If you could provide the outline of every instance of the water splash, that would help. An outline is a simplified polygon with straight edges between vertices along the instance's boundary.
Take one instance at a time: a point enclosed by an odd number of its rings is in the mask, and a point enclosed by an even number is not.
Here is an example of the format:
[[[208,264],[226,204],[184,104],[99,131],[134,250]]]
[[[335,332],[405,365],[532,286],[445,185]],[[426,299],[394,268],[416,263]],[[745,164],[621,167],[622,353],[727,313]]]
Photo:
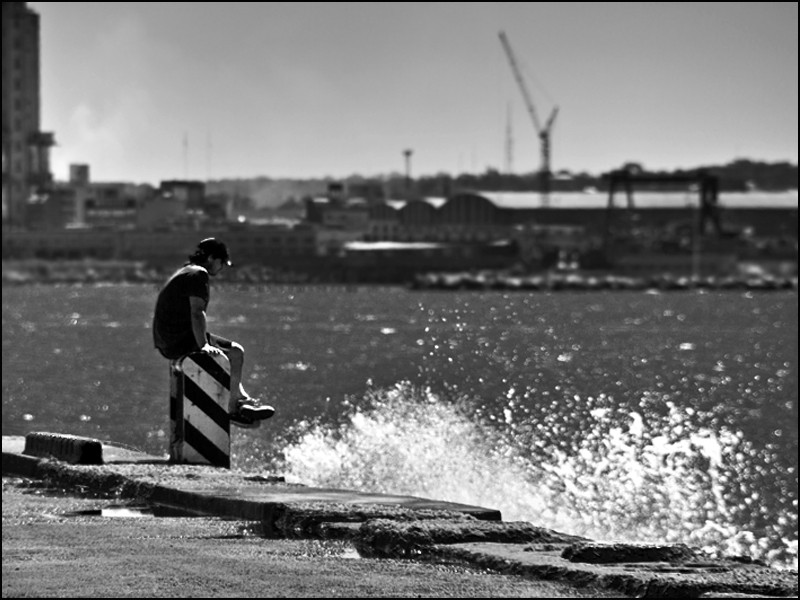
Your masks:
[[[339,427],[301,423],[296,430],[299,434],[296,441],[285,448],[283,471],[288,479],[317,485],[350,487],[355,489],[389,493],[405,493],[440,498],[456,501],[488,502],[492,495],[485,487],[492,473],[487,469],[491,458],[491,446],[486,444],[479,428],[428,390],[416,389],[405,383],[390,389],[370,392],[368,409],[354,409]]]
[[[746,555],[788,568],[797,568],[797,507],[780,515],[775,524],[758,524],[759,491],[744,489],[737,474],[749,462],[759,459],[741,433],[721,427],[713,429],[696,425],[694,412],[665,402],[666,411],[660,416],[648,409],[654,398],[642,398],[642,411],[621,414],[609,397],[582,399],[583,410],[569,416],[536,416],[511,396],[500,418],[493,421],[464,398],[444,398],[403,381],[391,388],[370,391],[337,425],[301,422],[276,445],[282,447],[282,458],[275,466],[289,480],[315,486],[343,487],[371,492],[406,494],[500,509],[506,522],[520,520],[598,540],[683,542],[717,555]]]

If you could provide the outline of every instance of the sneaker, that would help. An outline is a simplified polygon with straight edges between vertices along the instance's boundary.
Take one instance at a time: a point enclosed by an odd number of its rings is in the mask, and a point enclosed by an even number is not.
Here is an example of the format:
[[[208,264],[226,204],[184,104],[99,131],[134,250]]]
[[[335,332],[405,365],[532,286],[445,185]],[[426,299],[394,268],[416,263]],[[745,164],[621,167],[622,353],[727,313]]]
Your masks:
[[[255,428],[259,427],[260,423],[249,417],[242,414],[239,410],[229,415],[229,419],[231,424],[241,428]]]
[[[241,416],[252,421],[259,421],[272,417],[275,411],[273,407],[268,405],[262,404],[260,400],[253,398],[244,398],[238,401],[236,413]]]

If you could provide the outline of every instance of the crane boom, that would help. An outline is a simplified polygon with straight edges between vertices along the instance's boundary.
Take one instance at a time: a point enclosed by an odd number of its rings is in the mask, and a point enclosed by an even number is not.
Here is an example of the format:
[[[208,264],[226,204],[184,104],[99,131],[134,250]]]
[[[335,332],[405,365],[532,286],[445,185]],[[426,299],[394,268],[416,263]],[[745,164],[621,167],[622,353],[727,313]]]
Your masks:
[[[514,76],[523,96],[524,101],[540,140],[541,148],[541,157],[540,182],[544,203],[547,204],[550,187],[550,132],[558,112],[558,107],[554,107],[543,128],[542,127],[530,94],[520,71],[513,51],[505,33],[500,30],[499,37],[508,59]]]
[[[520,72],[512,49],[505,33],[502,30],[499,34],[500,40],[507,56],[514,76],[521,91],[528,111],[531,117],[537,132],[541,135],[542,128],[528,89]]]

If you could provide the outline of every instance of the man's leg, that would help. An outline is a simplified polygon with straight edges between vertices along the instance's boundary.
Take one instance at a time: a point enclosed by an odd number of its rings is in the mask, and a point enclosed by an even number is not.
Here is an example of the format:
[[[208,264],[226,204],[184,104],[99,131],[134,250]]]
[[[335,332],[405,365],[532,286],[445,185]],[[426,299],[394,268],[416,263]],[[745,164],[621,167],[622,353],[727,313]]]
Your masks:
[[[253,399],[246,393],[242,384],[242,376],[244,357],[244,348],[238,343],[214,334],[209,334],[209,342],[213,345],[218,347],[227,355],[230,365],[231,373],[229,411],[229,415],[237,415],[236,419],[232,418],[231,422],[237,425],[248,427],[252,426],[253,422],[271,417],[275,411],[273,407],[263,404],[258,399]],[[237,405],[243,399],[249,400],[241,408]]]
[[[235,412],[238,401],[248,396],[243,387],[242,382],[242,377],[244,358],[244,348],[238,343],[215,334],[209,334],[209,341],[215,346],[220,347],[226,355],[229,361],[231,370],[229,412]]]

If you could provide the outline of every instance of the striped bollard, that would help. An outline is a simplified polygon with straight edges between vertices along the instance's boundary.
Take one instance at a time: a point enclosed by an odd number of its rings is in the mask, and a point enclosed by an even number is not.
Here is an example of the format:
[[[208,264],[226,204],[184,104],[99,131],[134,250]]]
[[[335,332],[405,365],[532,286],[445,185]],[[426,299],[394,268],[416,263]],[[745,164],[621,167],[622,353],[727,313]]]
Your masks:
[[[228,357],[197,352],[170,363],[170,417],[171,425],[170,462],[208,465],[230,468],[230,424],[228,410],[230,391],[230,371]]]

